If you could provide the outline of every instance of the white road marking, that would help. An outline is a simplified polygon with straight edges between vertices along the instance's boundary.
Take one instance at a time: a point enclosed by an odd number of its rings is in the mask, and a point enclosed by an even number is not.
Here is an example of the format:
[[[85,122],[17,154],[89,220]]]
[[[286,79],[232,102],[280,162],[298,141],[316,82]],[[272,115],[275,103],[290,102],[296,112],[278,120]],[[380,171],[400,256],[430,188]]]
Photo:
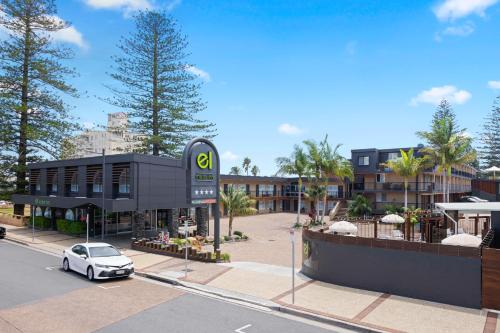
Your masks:
[[[241,333],[247,333],[243,331],[243,330],[248,328],[252,326],[251,324],[247,324],[247,325],[241,327],[235,330],[234,332]]]
[[[108,290],[109,289],[119,288],[120,287],[119,285],[115,286],[106,287],[99,285],[100,286],[96,286],[102,289]]]
[[[50,266],[49,267],[45,267],[46,270],[51,271],[57,268],[58,267]]]

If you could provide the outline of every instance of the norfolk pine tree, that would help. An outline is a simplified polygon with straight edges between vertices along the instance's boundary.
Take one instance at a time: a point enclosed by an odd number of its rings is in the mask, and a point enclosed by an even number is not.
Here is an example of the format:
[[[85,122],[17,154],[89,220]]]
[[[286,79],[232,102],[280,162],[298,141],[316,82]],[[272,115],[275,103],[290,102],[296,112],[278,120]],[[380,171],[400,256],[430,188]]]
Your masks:
[[[485,121],[483,126],[483,130],[480,134],[480,139],[481,145],[479,148],[479,154],[483,168],[488,168],[494,166],[500,167],[500,96],[495,99],[495,100],[490,113],[486,116]]]
[[[139,152],[162,156],[179,157],[186,142],[197,135],[212,139],[215,135],[214,124],[198,119],[197,115],[207,107],[200,97],[200,84],[196,75],[189,72],[191,66],[186,60],[188,54],[186,50],[188,43],[186,37],[182,35],[174,20],[163,12],[153,11],[142,11],[135,16],[135,31],[126,37],[122,37],[118,47],[121,53],[113,58],[114,62],[110,76],[117,85],[107,85],[113,95],[107,101],[113,105],[125,109],[128,113],[132,130],[144,136]]]
[[[76,97],[77,91],[66,82],[66,78],[75,76],[74,70],[64,66],[61,62],[72,58],[73,54],[70,49],[52,43],[50,34],[68,27],[67,23],[56,17],[56,8],[53,0],[0,0],[0,25],[8,31],[8,38],[0,42],[0,110],[2,125],[0,129],[0,148],[1,166],[8,168],[15,178],[15,192],[23,193],[27,185],[26,174],[26,164],[42,157],[57,157],[63,139],[72,134],[78,127],[69,114],[68,107],[61,98],[61,93]],[[24,215],[24,205],[14,205],[14,214]]]

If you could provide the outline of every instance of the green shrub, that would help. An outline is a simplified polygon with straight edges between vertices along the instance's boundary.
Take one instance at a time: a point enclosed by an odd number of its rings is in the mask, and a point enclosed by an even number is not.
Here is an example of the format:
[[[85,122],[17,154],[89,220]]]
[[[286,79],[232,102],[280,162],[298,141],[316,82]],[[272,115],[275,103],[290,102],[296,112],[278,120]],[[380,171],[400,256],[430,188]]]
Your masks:
[[[233,240],[239,240],[243,237],[241,237],[237,235],[236,234],[233,238],[235,239]]]
[[[242,238],[242,239],[247,240],[248,240],[249,237],[247,235],[243,235]]]
[[[84,223],[77,221],[71,221],[64,219],[57,219],[56,222],[57,226],[57,230],[63,233],[71,235],[76,235],[85,234],[86,232],[86,223]]]
[[[228,253],[222,253],[221,256],[221,260],[227,262],[231,261],[230,260],[230,254]]]
[[[241,237],[243,236],[243,233],[240,231],[234,231],[233,234],[234,235]]]
[[[224,235],[224,241],[229,241],[232,239],[230,237],[226,235],[225,237]]]
[[[51,223],[50,219],[42,216],[35,216],[34,219],[35,227],[37,228],[46,229],[50,229],[51,227]],[[29,220],[29,225],[32,226],[33,224],[33,220],[31,217]]]

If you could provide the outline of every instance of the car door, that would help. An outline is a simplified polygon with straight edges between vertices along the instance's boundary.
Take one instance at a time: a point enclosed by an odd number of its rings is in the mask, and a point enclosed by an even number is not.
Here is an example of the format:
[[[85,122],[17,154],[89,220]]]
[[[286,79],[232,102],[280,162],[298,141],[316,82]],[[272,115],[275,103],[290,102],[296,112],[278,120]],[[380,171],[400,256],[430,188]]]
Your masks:
[[[84,274],[88,273],[86,271],[89,264],[89,253],[87,247],[82,245],[80,249],[79,263],[80,267],[80,271]],[[81,255],[85,255],[85,258],[82,258]]]
[[[69,261],[71,269],[78,272],[83,273],[87,273],[82,271],[82,267],[83,267],[82,263],[83,259],[81,258],[81,254],[84,254],[82,245],[74,245],[69,254]]]

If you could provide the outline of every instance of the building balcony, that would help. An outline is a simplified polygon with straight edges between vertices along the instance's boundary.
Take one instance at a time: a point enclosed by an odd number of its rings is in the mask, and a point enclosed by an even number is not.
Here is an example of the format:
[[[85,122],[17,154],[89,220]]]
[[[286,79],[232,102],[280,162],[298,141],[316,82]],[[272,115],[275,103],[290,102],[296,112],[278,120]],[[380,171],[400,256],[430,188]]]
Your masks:
[[[405,192],[405,186],[404,182],[386,182],[382,183],[372,182],[359,182],[357,183],[353,183],[353,191],[362,192],[383,192],[381,191],[390,192]],[[443,193],[443,187],[441,183],[425,182],[408,182],[407,190],[410,192],[437,193]],[[471,185],[469,184],[465,185],[461,184],[449,184],[448,186],[451,193],[466,193],[471,191]]]

